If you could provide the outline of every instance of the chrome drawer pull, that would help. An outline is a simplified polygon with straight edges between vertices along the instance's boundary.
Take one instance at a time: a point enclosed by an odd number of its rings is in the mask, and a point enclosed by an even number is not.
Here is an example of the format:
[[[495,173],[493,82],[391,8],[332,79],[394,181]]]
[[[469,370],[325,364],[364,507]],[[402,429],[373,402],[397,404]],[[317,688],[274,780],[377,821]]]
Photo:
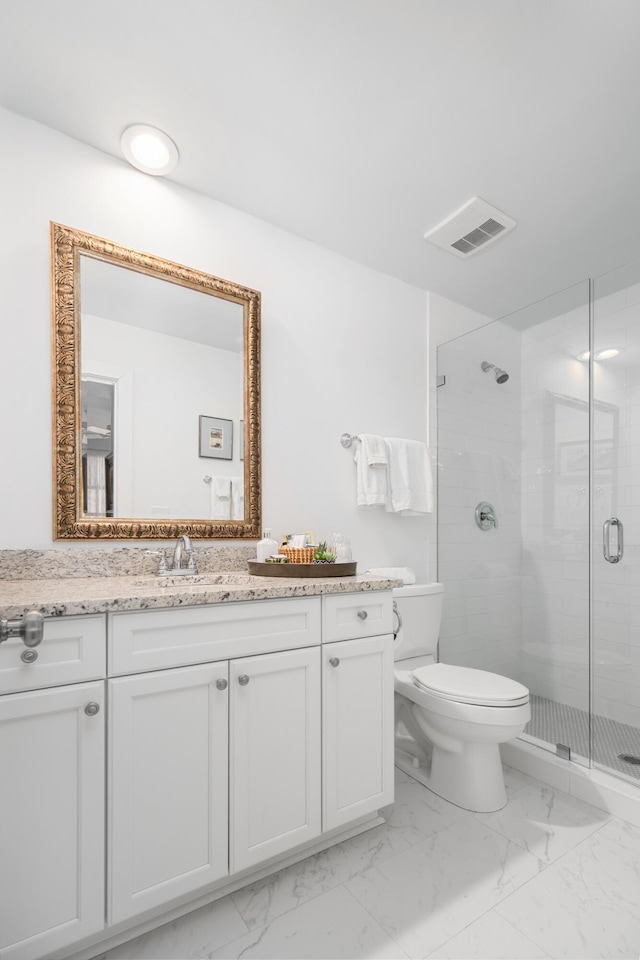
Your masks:
[[[216,682],[216,686],[218,690],[223,691],[227,688],[228,683],[226,679],[218,679]]]
[[[100,709],[100,705],[95,702],[90,702],[85,706],[84,711],[87,716],[94,716],[98,713]]]
[[[239,676],[238,681],[241,686],[245,686],[249,683],[249,679],[250,679],[248,675],[243,674]]]
[[[367,619],[368,617],[368,612],[365,610],[359,610],[357,614],[358,618],[363,621]]]
[[[336,667],[338,666],[340,662],[339,658],[335,657],[330,657],[329,662],[332,667]]]

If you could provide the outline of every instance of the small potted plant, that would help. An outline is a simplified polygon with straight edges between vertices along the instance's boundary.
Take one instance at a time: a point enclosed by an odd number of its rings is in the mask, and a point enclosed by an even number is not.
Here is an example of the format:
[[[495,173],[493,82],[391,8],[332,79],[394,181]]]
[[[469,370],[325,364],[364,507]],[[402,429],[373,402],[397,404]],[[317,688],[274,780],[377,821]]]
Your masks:
[[[337,555],[328,548],[326,540],[322,542],[319,543],[315,551],[313,558],[313,563],[324,564],[334,563]]]

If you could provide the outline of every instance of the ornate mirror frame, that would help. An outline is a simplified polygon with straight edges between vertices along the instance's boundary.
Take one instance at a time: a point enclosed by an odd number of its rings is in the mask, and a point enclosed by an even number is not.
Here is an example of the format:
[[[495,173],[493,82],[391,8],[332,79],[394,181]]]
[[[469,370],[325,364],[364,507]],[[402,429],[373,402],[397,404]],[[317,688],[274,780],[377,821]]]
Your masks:
[[[172,539],[182,535],[200,539],[260,538],[261,532],[260,296],[258,291],[149,254],[136,251],[81,231],[51,222],[51,242],[53,441],[53,535],[56,540],[145,540]],[[245,459],[244,464],[245,496],[245,520],[156,519],[84,517],[82,513],[81,369],[80,358],[80,258],[83,254],[243,305]]]

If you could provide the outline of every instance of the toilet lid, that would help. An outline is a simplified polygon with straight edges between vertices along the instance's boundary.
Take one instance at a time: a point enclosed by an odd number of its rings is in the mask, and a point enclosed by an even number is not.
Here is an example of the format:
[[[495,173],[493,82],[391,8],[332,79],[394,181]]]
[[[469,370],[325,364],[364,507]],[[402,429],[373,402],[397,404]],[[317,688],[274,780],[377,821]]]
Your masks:
[[[515,706],[527,703],[529,699],[529,691],[525,686],[514,680],[490,672],[472,668],[436,663],[419,668],[412,673],[413,682],[420,688],[441,698],[471,704],[489,706]]]

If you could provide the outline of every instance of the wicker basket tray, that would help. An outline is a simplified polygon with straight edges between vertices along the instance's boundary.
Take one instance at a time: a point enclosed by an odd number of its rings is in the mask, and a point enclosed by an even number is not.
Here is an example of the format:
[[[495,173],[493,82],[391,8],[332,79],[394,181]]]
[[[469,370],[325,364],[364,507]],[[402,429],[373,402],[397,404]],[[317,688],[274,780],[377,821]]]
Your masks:
[[[312,563],[317,548],[314,546],[300,548],[296,548],[285,546],[281,546],[278,551],[281,554],[286,555],[290,563],[298,564],[301,563]]]

